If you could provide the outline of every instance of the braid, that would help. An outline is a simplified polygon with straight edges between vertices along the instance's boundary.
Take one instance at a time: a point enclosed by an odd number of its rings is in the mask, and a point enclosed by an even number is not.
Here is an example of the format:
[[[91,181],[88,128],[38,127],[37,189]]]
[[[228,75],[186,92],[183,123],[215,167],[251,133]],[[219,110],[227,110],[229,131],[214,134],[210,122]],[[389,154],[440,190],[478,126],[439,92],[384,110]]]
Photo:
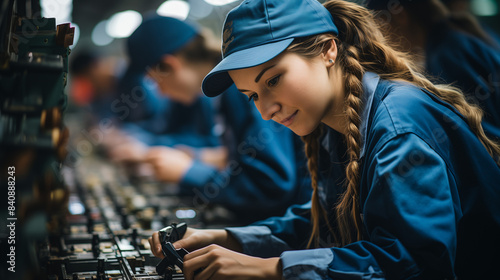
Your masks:
[[[308,159],[308,169],[311,175],[311,182],[313,190],[312,199],[311,216],[313,224],[312,234],[308,242],[308,248],[310,248],[314,241],[314,247],[318,247],[319,243],[319,228],[321,217],[326,218],[326,212],[321,206],[319,202],[319,197],[317,189],[318,179],[318,168],[319,146],[319,139],[322,133],[322,125],[319,125],[313,132],[308,135],[302,137],[302,140],[305,144],[305,152]],[[324,219],[327,221],[329,219]]]
[[[309,242],[309,246],[314,242],[317,247],[319,240],[320,220],[325,218],[331,233],[344,245],[362,238],[362,226],[359,201],[360,165],[359,161],[361,141],[360,126],[361,121],[360,116],[362,108],[362,84],[361,79],[366,71],[377,73],[382,79],[407,81],[430,92],[439,98],[455,107],[466,119],[469,126],[500,167],[500,145],[487,137],[484,132],[481,123],[483,114],[478,106],[469,104],[460,90],[448,85],[435,85],[421,74],[423,71],[413,63],[411,58],[408,54],[398,51],[390,45],[381,32],[382,27],[375,21],[375,17],[366,9],[356,4],[342,0],[331,0],[323,4],[332,15],[339,32],[338,37],[331,34],[323,34],[297,39],[286,50],[309,58],[318,56],[325,50],[333,39],[338,45],[337,65],[344,71],[345,103],[345,112],[347,123],[345,138],[349,160],[346,167],[346,188],[335,207],[339,232],[334,232],[329,224],[326,211],[320,206],[317,191],[318,140],[320,133],[316,131],[302,138],[306,145],[306,154],[309,160],[308,165],[312,179],[313,194],[311,211],[313,227]]]
[[[481,124],[483,113],[482,109],[477,105],[468,103],[464,95],[460,93],[458,89],[449,86],[441,85],[434,85],[426,79],[418,82],[421,82],[423,87],[433,93],[441,99],[446,102],[453,105],[457,110],[461,114],[465,117],[471,129],[478,137],[480,141],[499,166],[500,166],[500,146],[494,141],[486,136],[486,135]]]
[[[344,51],[345,55],[340,58],[340,67],[345,68],[345,90],[350,93],[345,96],[345,110],[347,121],[346,135],[347,153],[349,160],[346,170],[347,187],[335,208],[340,226],[340,237],[343,244],[351,243],[351,228],[354,228],[357,234],[356,239],[361,240],[362,225],[359,210],[359,163],[361,139],[360,127],[361,123],[360,113],[362,108],[362,102],[361,98],[362,92],[362,85],[361,80],[364,73],[363,67],[359,64],[357,49],[351,45]],[[342,44],[339,45],[343,48]]]

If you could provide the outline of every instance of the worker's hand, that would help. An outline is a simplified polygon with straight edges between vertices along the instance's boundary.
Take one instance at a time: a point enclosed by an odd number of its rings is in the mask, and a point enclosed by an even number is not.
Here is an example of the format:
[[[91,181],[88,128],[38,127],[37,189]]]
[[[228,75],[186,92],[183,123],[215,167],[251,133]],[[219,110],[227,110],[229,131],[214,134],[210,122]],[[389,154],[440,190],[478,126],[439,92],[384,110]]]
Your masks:
[[[186,280],[197,279],[281,279],[282,277],[280,258],[272,258],[266,259],[254,257],[235,252],[217,245],[210,245],[187,254],[184,258],[183,271]]]
[[[152,165],[155,173],[155,177],[159,180],[167,182],[171,182],[176,183],[180,182],[189,169],[193,163],[193,159],[188,155],[184,152],[179,150],[167,147],[161,147],[159,146],[150,148],[147,153],[144,160]]]
[[[131,137],[124,132],[119,129],[113,127],[108,129],[107,129],[105,133],[103,134],[102,141],[100,141],[100,146],[101,144],[104,148],[108,150],[116,146],[124,143],[124,138],[125,140]]]
[[[176,145],[174,148],[184,152],[192,158],[198,157],[197,159],[206,164],[214,167],[220,170],[224,170],[227,166],[229,153],[227,148],[223,146],[216,147],[194,148],[189,146],[181,145]]]
[[[242,252],[241,244],[230,234],[226,230],[210,229],[201,230],[199,229],[187,228],[186,232],[181,240],[179,240],[173,244],[176,249],[183,248],[188,251],[193,252],[184,257],[184,272],[187,279],[193,279],[194,272],[200,269],[204,270],[195,276],[198,279],[214,279],[246,276],[250,279],[257,275],[263,279],[274,279],[273,274],[277,277],[281,277],[281,269],[279,266],[279,258],[271,259],[263,259],[251,257],[236,252],[234,251]],[[158,232],[154,232],[152,236],[148,239],[152,253],[157,257],[163,259],[164,257],[162,250]],[[231,266],[235,265],[234,269],[223,269],[222,263]],[[211,262],[211,264],[206,263]]]
[[[173,244],[176,249],[183,248],[189,251],[196,250],[214,243],[223,243],[227,238],[227,232],[224,230],[209,229],[205,230],[196,229],[188,227],[183,237],[183,239],[179,240]],[[150,244],[151,250],[154,255],[159,258],[164,258],[161,248],[159,237],[159,233],[155,232],[148,240]]]
[[[225,147],[216,147],[212,148],[203,148],[201,149],[199,157],[201,161],[209,165],[213,166],[219,170],[222,170],[226,168],[228,160],[229,153],[227,148]]]

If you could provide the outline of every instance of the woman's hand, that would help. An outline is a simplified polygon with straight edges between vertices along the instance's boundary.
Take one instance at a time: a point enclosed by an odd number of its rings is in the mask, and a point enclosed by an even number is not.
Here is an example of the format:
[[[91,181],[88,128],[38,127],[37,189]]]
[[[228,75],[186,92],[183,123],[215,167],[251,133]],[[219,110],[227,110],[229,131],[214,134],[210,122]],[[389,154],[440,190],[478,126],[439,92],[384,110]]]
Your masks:
[[[216,147],[214,148],[202,148],[199,156],[200,160],[206,164],[213,166],[219,170],[223,170],[226,168],[228,161],[229,153],[227,148],[225,147]]]
[[[176,145],[175,148],[176,149],[184,152],[192,158],[198,157],[197,159],[206,164],[214,167],[220,170],[224,170],[227,166],[229,156],[229,152],[227,148],[222,146],[217,147],[201,148],[195,148],[183,145]]]
[[[184,274],[186,280],[197,279],[278,279],[282,278],[280,258],[273,258],[267,259],[252,257],[239,253],[230,250],[217,245],[211,245],[192,252],[184,256]]]
[[[184,235],[183,239],[179,240],[173,244],[176,249],[183,248],[190,251],[196,250],[211,244],[217,244],[237,250],[239,249],[241,252],[241,248],[238,242],[224,230],[209,229],[205,230],[195,229],[188,227]],[[148,240],[150,244],[151,250],[154,255],[159,258],[164,258],[161,248],[158,232],[155,232]]]

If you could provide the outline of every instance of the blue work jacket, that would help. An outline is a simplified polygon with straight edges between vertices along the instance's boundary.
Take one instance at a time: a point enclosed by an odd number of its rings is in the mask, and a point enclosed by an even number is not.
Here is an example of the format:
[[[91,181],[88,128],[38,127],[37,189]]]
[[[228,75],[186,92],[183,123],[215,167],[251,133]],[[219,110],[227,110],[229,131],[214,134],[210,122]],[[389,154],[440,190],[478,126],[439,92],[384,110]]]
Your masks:
[[[173,147],[177,145],[183,145],[196,148],[209,147],[214,147],[222,145],[220,138],[216,131],[214,116],[215,114],[212,102],[208,97],[200,96],[193,104],[185,105],[160,96],[156,99],[161,105],[160,109],[149,117],[138,120],[124,122],[120,125],[126,133],[133,136],[140,141],[150,146],[155,146],[159,145]]]
[[[428,73],[441,79],[440,81],[446,83],[452,83],[462,89],[465,95],[468,100],[477,104],[484,110],[485,114],[482,124],[485,131],[490,137],[500,140],[500,48],[489,45],[483,41],[473,36],[452,28],[445,22],[435,25],[429,35],[425,51],[426,53],[426,69]]]
[[[108,106],[124,132],[132,136],[138,140],[150,146],[161,145],[172,147],[181,144],[192,147],[212,147],[221,145],[218,136],[214,134],[214,111],[211,99],[201,95],[193,104],[185,105],[170,99],[159,92],[155,82],[144,76],[144,73],[127,72],[121,80],[113,101]]]
[[[500,258],[500,169],[467,124],[464,119],[454,108],[427,92],[408,83],[379,80],[378,74],[366,73],[363,78],[364,102],[361,131],[363,140],[360,162],[360,210],[362,214],[364,239],[341,247],[335,247],[335,240],[327,234],[326,226],[322,226],[320,249],[305,249],[311,232],[310,203],[290,207],[284,216],[271,218],[247,227],[226,229],[242,244],[245,253],[262,257],[281,257],[284,279],[455,279],[491,279],[497,277]],[[318,190],[322,207],[328,211],[331,225],[336,226],[333,209],[344,186],[346,157],[343,136],[328,128],[321,143]]]

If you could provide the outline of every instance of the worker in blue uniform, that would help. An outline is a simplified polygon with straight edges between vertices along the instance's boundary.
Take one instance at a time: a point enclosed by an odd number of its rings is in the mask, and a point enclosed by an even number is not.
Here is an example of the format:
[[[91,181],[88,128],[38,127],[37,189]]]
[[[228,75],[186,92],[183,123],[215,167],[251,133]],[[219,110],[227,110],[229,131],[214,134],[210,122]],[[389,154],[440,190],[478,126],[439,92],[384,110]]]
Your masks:
[[[224,30],[223,60],[205,77],[202,88],[207,96],[216,96],[234,83],[243,94],[254,101],[263,118],[282,123],[305,140],[314,192],[310,203],[291,207],[283,217],[274,217],[247,227],[203,230],[189,228],[183,238],[173,245],[191,252],[184,257],[184,274],[187,279],[454,279],[489,279],[496,274],[500,256],[500,146],[485,135],[481,125],[481,109],[467,102],[459,90],[448,85],[435,85],[418,72],[410,57],[390,46],[368,10],[354,3],[341,0],[331,0],[322,5],[315,0],[250,0],[244,2],[227,14]],[[152,253],[163,258],[157,232],[150,239]]]
[[[216,99],[208,98],[201,93],[201,83],[203,78],[220,59],[220,52],[216,50],[216,55],[210,53],[198,29],[183,21],[169,17],[155,16],[145,20],[128,39],[129,54],[140,70],[155,82],[160,92],[181,104],[175,108],[169,108],[169,121],[181,130],[189,125],[201,128],[209,128],[211,135],[216,135],[219,142],[226,150],[225,154],[215,149],[206,149],[190,154],[175,148],[160,146],[148,147],[143,160],[153,166],[157,178],[163,181],[175,183],[179,186],[179,195],[194,196],[196,203],[206,203],[222,205],[233,212],[238,221],[243,224],[276,215],[282,215],[290,204],[305,203],[310,199],[312,191],[302,144],[299,138],[279,124],[262,120],[255,107],[233,87]],[[205,111],[195,112],[184,107],[200,100],[210,100],[209,104],[202,103]],[[162,138],[154,136],[156,145],[162,144]],[[189,142],[178,141],[181,145],[190,146]]]
[[[142,143],[151,146],[162,145],[170,147],[174,147],[181,144],[186,146],[199,148],[208,147],[215,147],[221,145],[219,138],[214,132],[214,109],[211,100],[202,97],[193,99],[190,103],[182,103],[160,93],[154,82],[144,76],[144,71],[139,67],[136,69],[128,70],[123,79],[119,92],[120,94],[129,93],[134,96],[138,96],[138,102],[134,103],[134,108],[129,108],[123,104],[115,106],[116,117],[119,121],[120,127],[126,134],[131,135]]]
[[[451,12],[450,16],[451,20],[459,22],[469,22],[469,27],[471,24],[471,20],[473,26],[478,26],[482,29],[481,33],[479,37],[484,40],[489,44],[500,48],[500,36],[498,33],[498,27],[496,31],[489,25],[484,22],[473,14],[471,4],[471,0],[441,0],[447,7]],[[488,18],[488,16],[483,15],[482,19]],[[480,4],[476,2],[476,4],[482,5]]]
[[[130,62],[127,70],[121,79],[115,100],[111,105],[111,111],[115,113],[115,117],[125,135],[133,135],[132,140],[124,142],[120,145],[115,145],[114,140],[108,148],[112,159],[131,161],[138,160],[143,153],[137,153],[136,150],[144,150],[144,146],[154,146],[159,145],[171,147],[183,146],[193,148],[216,147],[221,145],[219,137],[214,131],[215,124],[213,102],[204,96],[186,91],[173,90],[171,95],[162,93],[157,84],[152,78],[145,75],[152,66],[147,64],[154,60],[160,60],[161,55],[174,54],[181,47],[190,43],[198,34],[194,28],[179,21],[169,22],[171,27],[164,32],[167,38],[174,38],[173,43],[163,43],[156,45],[144,45],[144,42],[158,35],[151,33],[150,26],[163,23],[149,19],[127,40],[127,51]],[[216,63],[219,58],[212,56],[204,56],[202,62]],[[207,51],[202,48],[200,52]],[[118,138],[124,138],[122,134]]]
[[[409,51],[422,57],[422,64],[428,74],[435,77],[441,82],[452,83],[463,91],[469,101],[479,105],[484,110],[483,127],[487,134],[494,139],[500,140],[500,47],[476,22],[464,20],[458,21],[440,0],[402,0],[397,2],[397,6],[388,0],[369,0],[368,7],[379,12],[379,18],[389,23],[391,36],[395,43],[399,45],[402,50]]]

